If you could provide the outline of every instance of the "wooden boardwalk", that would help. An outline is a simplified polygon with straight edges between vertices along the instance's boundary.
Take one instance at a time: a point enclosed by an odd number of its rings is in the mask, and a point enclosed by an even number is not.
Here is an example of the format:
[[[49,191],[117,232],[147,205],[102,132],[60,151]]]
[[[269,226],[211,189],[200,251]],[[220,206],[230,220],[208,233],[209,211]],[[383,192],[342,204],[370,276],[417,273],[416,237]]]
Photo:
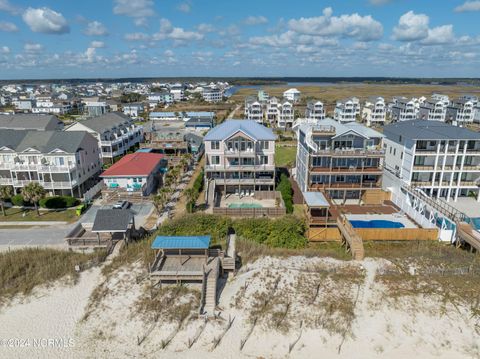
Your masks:
[[[220,261],[218,257],[214,257],[207,265],[206,270],[206,283],[204,287],[205,291],[204,294],[204,305],[202,313],[208,316],[213,316],[215,311],[217,296],[217,285],[219,274],[220,265]]]

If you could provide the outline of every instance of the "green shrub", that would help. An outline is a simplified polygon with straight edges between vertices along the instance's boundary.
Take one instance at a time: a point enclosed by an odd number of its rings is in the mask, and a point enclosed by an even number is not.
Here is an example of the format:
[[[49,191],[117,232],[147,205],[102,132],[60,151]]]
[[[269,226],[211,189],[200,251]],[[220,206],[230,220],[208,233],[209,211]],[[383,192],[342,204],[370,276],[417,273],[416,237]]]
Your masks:
[[[23,198],[22,194],[18,194],[11,197],[11,199],[12,205],[17,206],[26,206],[31,205],[31,203],[25,202]]]
[[[285,174],[282,173],[280,177],[280,181],[277,186],[277,192],[278,190],[281,194],[284,201],[287,213],[293,213],[293,192],[291,184],[288,178]]]
[[[42,208],[55,209],[72,207],[78,204],[79,201],[75,198],[70,196],[53,196],[51,197],[47,197],[40,200],[39,203]]]
[[[274,220],[266,218],[249,218],[233,220],[227,217],[223,217],[209,214],[198,213],[184,216],[177,219],[166,222],[160,227],[157,233],[159,235],[211,235],[213,244],[218,244],[223,243],[228,233],[228,229],[232,227],[238,236],[247,240],[267,245],[271,247],[296,249],[305,247],[308,240],[304,237],[305,227],[304,223],[297,218],[292,216],[287,216]]]

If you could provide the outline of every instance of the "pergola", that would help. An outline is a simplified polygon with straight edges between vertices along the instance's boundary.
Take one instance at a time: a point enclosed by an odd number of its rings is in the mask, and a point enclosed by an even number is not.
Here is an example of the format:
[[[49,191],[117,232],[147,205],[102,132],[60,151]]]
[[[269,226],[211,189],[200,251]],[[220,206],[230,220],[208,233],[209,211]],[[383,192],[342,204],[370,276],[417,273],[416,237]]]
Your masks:
[[[313,192],[302,192],[304,201],[308,208],[308,215],[311,223],[312,217],[318,218],[324,216],[325,218],[325,226],[327,226],[329,214],[329,209],[330,205],[322,192],[317,191]]]
[[[100,237],[102,233],[109,233],[112,241],[116,239],[124,239],[127,243],[130,238],[131,229],[135,229],[134,214],[128,209],[99,209],[96,214],[91,232],[96,233],[99,243],[100,241]],[[117,238],[114,238],[116,234],[118,234]]]

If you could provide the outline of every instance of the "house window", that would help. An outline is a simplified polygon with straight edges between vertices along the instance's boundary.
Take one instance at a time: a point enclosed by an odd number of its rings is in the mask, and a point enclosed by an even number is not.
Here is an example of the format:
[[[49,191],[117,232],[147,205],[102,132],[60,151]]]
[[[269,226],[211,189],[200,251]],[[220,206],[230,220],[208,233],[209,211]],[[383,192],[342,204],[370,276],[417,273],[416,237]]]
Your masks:
[[[211,164],[214,165],[219,165],[220,163],[220,157],[218,156],[211,156]]]
[[[269,148],[269,141],[261,141],[261,149],[268,150]]]
[[[211,144],[211,149],[214,150],[219,150],[220,144],[220,142],[218,141],[212,141]]]
[[[268,156],[260,156],[260,164],[266,165],[267,163],[268,165]]]
[[[345,176],[343,175],[339,175],[335,176],[335,182],[345,182]]]

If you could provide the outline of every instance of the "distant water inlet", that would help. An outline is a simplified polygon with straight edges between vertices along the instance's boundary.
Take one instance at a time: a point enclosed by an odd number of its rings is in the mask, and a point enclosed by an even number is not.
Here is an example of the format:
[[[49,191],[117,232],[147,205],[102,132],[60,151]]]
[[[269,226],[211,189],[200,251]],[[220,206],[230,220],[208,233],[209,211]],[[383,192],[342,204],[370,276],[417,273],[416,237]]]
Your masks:
[[[402,223],[393,221],[385,220],[372,220],[368,221],[356,220],[350,220],[350,222],[353,228],[402,228],[406,227]]]

